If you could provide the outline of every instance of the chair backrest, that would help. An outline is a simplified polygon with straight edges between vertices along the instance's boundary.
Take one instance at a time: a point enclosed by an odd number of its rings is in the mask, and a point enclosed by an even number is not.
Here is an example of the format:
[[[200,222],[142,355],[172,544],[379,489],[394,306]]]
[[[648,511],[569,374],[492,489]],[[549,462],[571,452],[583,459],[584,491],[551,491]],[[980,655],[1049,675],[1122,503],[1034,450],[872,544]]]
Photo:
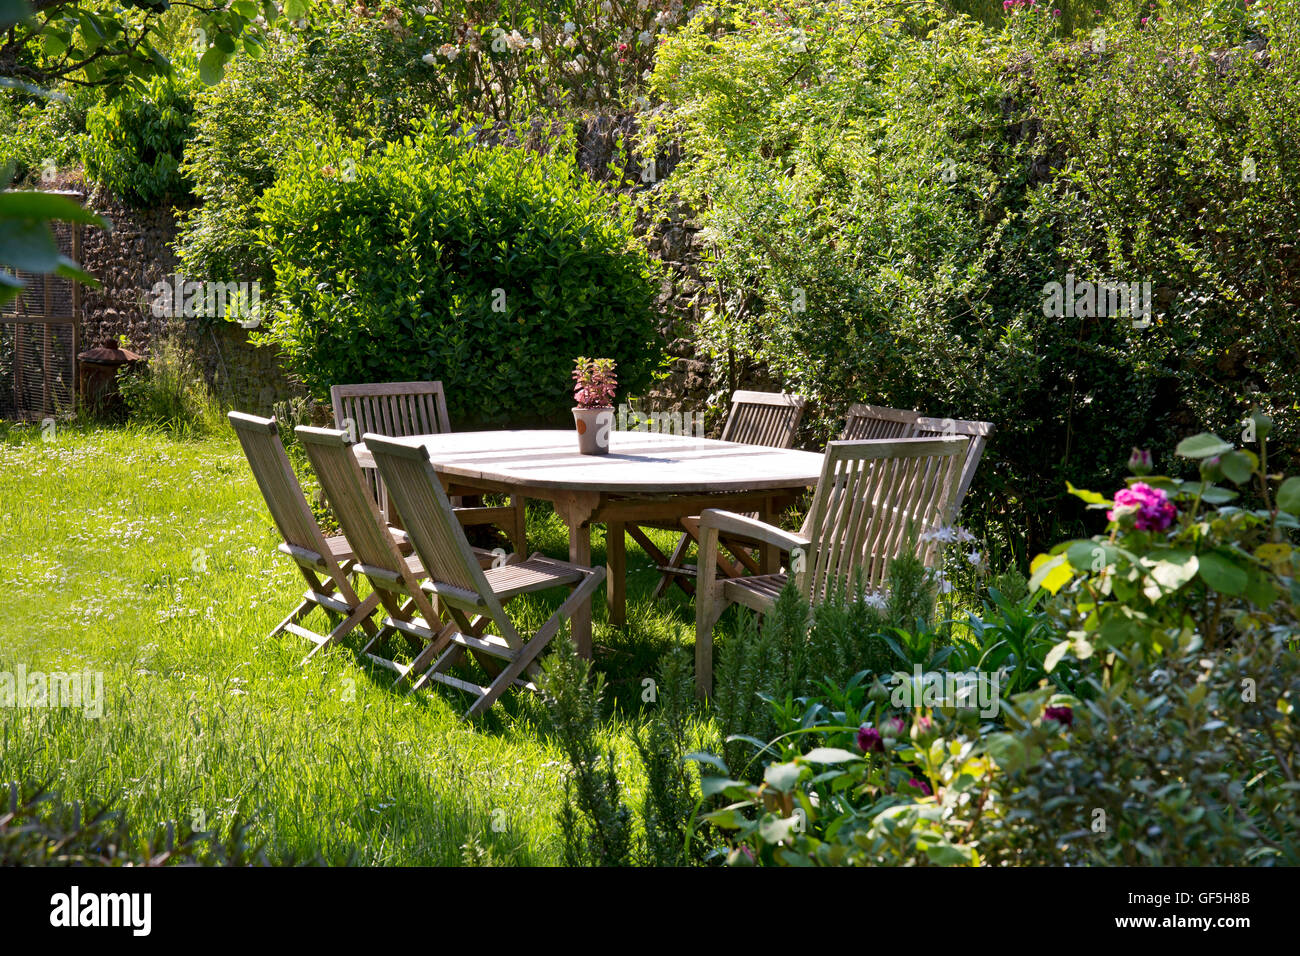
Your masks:
[[[812,541],[811,554],[801,570],[803,591],[810,600],[820,601],[835,582],[851,589],[861,568],[867,588],[879,588],[886,584],[889,562],[910,550],[931,566],[937,552],[936,542],[920,540],[923,532],[946,523],[969,441],[966,437],[833,441],[827,446],[824,467],[803,532]]]
[[[953,498],[949,520],[955,520],[972,482],[990,436],[994,430],[993,423],[968,420],[945,419],[923,416],[915,422],[913,436],[918,437],[964,436],[970,439],[958,486]]]
[[[733,393],[730,412],[721,437],[726,441],[790,449],[794,442],[797,429],[806,405],[806,398],[798,395],[739,390]]]
[[[892,439],[912,437],[912,428],[921,416],[919,412],[865,404],[854,404],[848,409],[842,440]]]
[[[443,387],[440,381],[395,382],[335,385],[331,387],[331,398],[336,428],[344,431],[350,441],[356,442],[362,434],[373,433],[394,437],[446,433],[451,431]],[[378,475],[372,471],[366,475],[367,484],[386,518],[391,520],[385,488]]]
[[[234,428],[260,490],[286,545],[314,554],[328,564],[329,550],[286,453],[274,418],[267,419],[232,411],[228,413],[228,418]]]
[[[365,445],[372,455],[411,543],[429,575],[433,592],[455,603],[480,605],[496,622],[504,638],[515,647],[519,641],[499,601],[494,594],[442,487],[425,446],[405,444],[371,433],[364,435]]]
[[[414,582],[406,580],[405,563],[375,501],[369,493],[365,477],[344,431],[301,426],[294,430],[307,454],[336,518],[345,534],[360,565],[368,569],[378,569],[395,581],[400,581],[409,588]]]
[[[367,432],[394,437],[451,432],[443,386],[440,381],[334,385],[330,390],[336,427],[346,432],[353,442]]]

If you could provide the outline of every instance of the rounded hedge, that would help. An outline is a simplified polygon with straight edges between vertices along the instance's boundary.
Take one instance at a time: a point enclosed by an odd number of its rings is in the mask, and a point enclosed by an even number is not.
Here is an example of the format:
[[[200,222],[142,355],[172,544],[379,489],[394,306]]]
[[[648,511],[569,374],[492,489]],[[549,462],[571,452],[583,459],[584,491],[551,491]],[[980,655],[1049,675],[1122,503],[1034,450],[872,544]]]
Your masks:
[[[624,198],[612,197],[584,176],[566,150],[539,153],[516,147],[483,147],[431,123],[420,134],[368,154],[363,143],[341,141],[328,135],[287,158],[276,182],[261,198],[262,233],[274,267],[276,308],[267,337],[284,351],[288,364],[314,395],[324,398],[332,384],[408,380],[441,380],[455,426],[564,423],[573,404],[570,375],[575,355],[612,356],[618,363],[623,396],[646,387],[662,353],[653,309],[656,291],[650,259],[633,235],[633,212]]]

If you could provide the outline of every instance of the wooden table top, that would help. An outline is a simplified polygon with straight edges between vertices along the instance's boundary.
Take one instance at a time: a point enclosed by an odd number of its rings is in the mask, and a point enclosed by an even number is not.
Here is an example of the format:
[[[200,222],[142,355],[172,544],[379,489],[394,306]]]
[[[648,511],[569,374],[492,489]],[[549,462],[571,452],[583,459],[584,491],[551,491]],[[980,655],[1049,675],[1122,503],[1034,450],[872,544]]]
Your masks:
[[[556,430],[509,430],[449,433],[397,439],[405,443],[427,447],[436,470],[450,476],[530,487],[629,495],[722,493],[815,486],[823,468],[822,454],[643,431],[612,431],[608,455],[590,456],[579,454],[577,435],[572,429]],[[362,466],[373,467],[373,460],[362,442],[353,447]]]

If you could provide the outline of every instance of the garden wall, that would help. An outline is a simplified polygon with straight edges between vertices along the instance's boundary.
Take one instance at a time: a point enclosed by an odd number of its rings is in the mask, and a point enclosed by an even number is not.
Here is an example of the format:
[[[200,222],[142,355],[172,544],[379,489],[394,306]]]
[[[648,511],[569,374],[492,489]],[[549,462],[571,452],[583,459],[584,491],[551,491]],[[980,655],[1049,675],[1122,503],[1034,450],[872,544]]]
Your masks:
[[[128,347],[147,356],[157,341],[170,331],[193,353],[215,393],[234,408],[269,414],[274,403],[303,394],[277,362],[274,350],[248,343],[248,332],[233,323],[154,316],[150,293],[156,282],[169,282],[179,266],[171,248],[176,232],[175,216],[169,207],[134,208],[102,190],[92,191],[87,204],[113,224],[111,232],[88,228],[83,239],[82,265],[102,282],[102,288],[85,290],[82,339],[88,348],[107,338],[127,337]]]

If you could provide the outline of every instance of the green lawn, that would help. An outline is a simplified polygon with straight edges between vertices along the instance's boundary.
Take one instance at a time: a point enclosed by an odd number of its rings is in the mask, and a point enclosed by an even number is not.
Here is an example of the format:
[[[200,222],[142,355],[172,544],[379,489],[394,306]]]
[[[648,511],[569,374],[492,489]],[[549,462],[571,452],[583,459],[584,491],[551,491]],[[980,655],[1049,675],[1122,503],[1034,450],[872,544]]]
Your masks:
[[[52,441],[43,441],[37,428],[0,430],[0,671],[103,671],[105,713],[97,719],[71,709],[1,708],[0,782],[33,778],[51,782],[66,798],[110,802],[141,827],[179,818],[224,831],[239,812],[273,858],[373,864],[456,864],[470,838],[514,864],[558,864],[562,845],[555,814],[563,795],[561,753],[546,736],[544,706],[530,694],[514,692],[475,725],[458,719],[468,701],[445,688],[413,695],[390,689],[391,673],[358,662],[358,638],[301,668],[304,643],[290,636],[265,637],[296,601],[303,584],[291,564],[274,553],[278,537],[232,434],[189,443],[140,429],[61,428]],[[598,600],[595,625],[597,666],[609,679],[607,732],[635,807],[643,784],[628,734],[642,716],[642,679],[656,676],[659,656],[675,642],[693,643],[692,604],[679,595],[651,606],[647,594],[656,577],[645,554],[629,542],[629,625],[611,629]],[[566,558],[567,533],[548,507],[529,509],[530,548]],[[540,623],[550,610],[537,600],[522,608],[526,623]],[[604,562],[603,539],[596,533],[593,560]]]

